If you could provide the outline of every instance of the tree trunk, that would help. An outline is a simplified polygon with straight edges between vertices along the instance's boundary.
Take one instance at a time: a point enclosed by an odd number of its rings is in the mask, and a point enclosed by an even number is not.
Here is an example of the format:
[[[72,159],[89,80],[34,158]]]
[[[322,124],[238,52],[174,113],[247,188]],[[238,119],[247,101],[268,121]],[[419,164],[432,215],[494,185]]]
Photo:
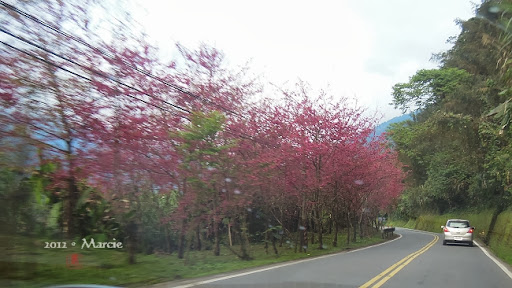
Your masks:
[[[241,245],[241,251],[242,259],[245,260],[249,260],[251,259],[248,253],[248,247],[249,243],[248,234],[247,232],[248,230],[246,223],[246,221],[245,216],[241,216],[241,231],[240,235]]]
[[[311,245],[312,247],[315,243],[315,237],[314,228],[316,228],[313,222],[314,222],[315,217],[314,216],[312,212],[311,215],[309,219],[309,227],[311,228],[307,230],[311,231]]]
[[[328,234],[332,234],[332,230],[333,222],[332,216],[331,214],[328,220]]]
[[[75,214],[74,214],[79,197],[79,193],[76,181],[75,174],[75,164],[73,158],[72,144],[72,140],[68,139],[66,142],[66,158],[68,166],[69,171],[69,175],[67,178],[68,189],[67,200],[67,204],[65,209],[65,213],[64,228],[68,239],[72,239],[76,235]],[[66,119],[62,118],[66,128],[67,129],[68,125]],[[67,132],[69,136],[70,132]]]
[[[333,244],[333,247],[337,247],[338,237],[338,225],[337,221],[334,220],[333,223],[334,221],[334,236],[332,244]]]
[[[495,205],[496,209],[493,213],[487,234],[483,240],[484,244],[489,246],[490,240],[494,231],[495,225],[497,221],[498,216],[507,208],[508,204],[506,200],[504,198],[505,191],[504,187],[499,187],[500,191],[498,192],[498,196],[496,197],[496,201],[497,203]]]
[[[357,225],[358,227],[357,219],[354,214],[353,221],[353,242],[357,242]]]
[[[264,249],[265,247],[265,252],[268,256],[268,243],[269,241],[268,228],[265,232],[265,242]]]
[[[200,224],[199,224],[196,229],[196,249],[197,251],[201,251],[202,249],[202,245],[200,229]]]
[[[283,233],[282,237],[280,239],[279,247],[282,247],[283,243],[285,236],[284,238],[285,233],[289,235],[289,233],[287,231],[283,222],[284,217],[283,216],[283,209],[279,209],[280,211],[280,224],[282,225]],[[290,238],[291,240],[291,237]]]
[[[183,259],[184,258],[185,246],[186,239],[185,238],[185,220],[182,220],[182,225],[181,225],[178,247],[178,257],[179,259]]]
[[[275,255],[278,255],[278,251],[276,245],[276,239],[273,235],[272,237],[272,244]]]
[[[294,244],[294,253],[297,253],[297,251],[299,244],[299,239],[301,235],[300,224],[300,210],[297,210],[297,216],[298,222],[297,227],[297,231]]]
[[[363,217],[364,213],[361,213],[361,215],[358,222],[359,230],[359,236],[361,240],[364,236],[363,225]]]
[[[319,208],[317,208],[316,216],[317,222],[318,238],[318,249],[323,249],[323,225],[321,209]]]
[[[346,221],[347,229],[347,245],[351,244],[350,243],[350,228],[351,224],[349,211],[348,213],[347,211],[346,217],[347,223]]]
[[[490,241],[491,238],[494,231],[495,225],[497,221],[498,216],[504,211],[506,206],[502,203],[499,203],[497,207],[493,213],[490,224],[488,230],[487,234],[483,240],[483,243],[484,241],[485,245],[489,245]]]
[[[72,239],[75,235],[75,217],[74,213],[79,197],[79,193],[76,181],[75,172],[75,165],[73,155],[72,143],[73,139],[72,128],[69,122],[68,116],[65,112],[64,103],[66,102],[60,88],[58,77],[56,76],[57,72],[57,68],[48,65],[47,69],[50,75],[50,84],[56,93],[57,105],[60,108],[56,111],[59,115],[65,134],[63,139],[66,143],[66,155],[65,155],[69,171],[69,175],[67,179],[68,188],[67,201],[67,206],[64,215],[65,220],[63,221],[64,227],[67,233],[67,238]]]
[[[228,227],[228,234],[229,246],[231,247],[233,246],[232,239],[231,224],[229,220]]]
[[[178,248],[178,257],[179,259],[183,259],[184,258],[185,246],[185,235],[184,233],[180,233]]]
[[[307,233],[306,229],[307,223],[307,217],[305,209],[306,203],[306,199],[305,195],[303,195],[301,211],[301,220],[299,225],[300,245],[299,252],[306,252],[307,238]]]
[[[214,231],[214,250],[213,252],[214,256],[219,256],[220,254],[220,242],[219,231],[219,227],[218,220],[217,222],[214,218],[214,225],[213,223]]]
[[[164,229],[166,244],[166,249],[165,249],[167,253],[172,253],[171,241],[170,238],[168,226],[169,225],[165,224]]]
[[[74,177],[74,173],[70,171],[71,174],[68,179],[68,186],[69,186],[68,190],[69,192],[66,213],[67,238],[72,239],[76,234],[76,227],[74,219],[75,219],[74,214],[79,197],[79,193],[75,178]]]
[[[182,219],[180,233],[178,241],[178,258],[183,260],[185,251],[186,234],[185,236],[186,230],[186,218]],[[182,180],[182,195],[187,195],[187,179],[185,176]]]
[[[300,223],[303,221],[299,221],[299,226],[298,232],[299,244],[299,252],[303,252],[304,250],[305,242],[304,244],[304,239],[306,235],[305,232],[304,226],[300,225]]]
[[[126,230],[128,237],[127,246],[129,255],[128,259],[128,263],[131,264],[135,264],[136,262],[136,245],[137,241],[136,237],[137,233],[137,226],[134,221],[130,221],[127,226]]]

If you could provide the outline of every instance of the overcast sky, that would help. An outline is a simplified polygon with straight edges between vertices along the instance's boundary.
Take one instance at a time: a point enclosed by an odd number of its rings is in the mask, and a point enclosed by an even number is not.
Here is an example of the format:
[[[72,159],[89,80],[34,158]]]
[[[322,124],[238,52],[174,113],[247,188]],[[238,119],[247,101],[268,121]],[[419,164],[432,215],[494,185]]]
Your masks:
[[[193,49],[201,42],[205,42],[223,51],[232,64],[242,64],[250,59],[253,72],[264,75],[264,80],[277,84],[294,83],[299,78],[310,83],[316,90],[328,87],[333,94],[357,99],[358,103],[373,111],[378,110],[383,114],[383,121],[402,114],[391,106],[391,88],[395,83],[404,82],[419,69],[436,67],[438,65],[429,61],[432,54],[449,49],[450,45],[445,42],[451,36],[457,36],[460,30],[453,20],[458,19],[466,20],[473,16],[473,2],[466,0],[393,0],[311,1],[289,0],[228,1],[221,0],[209,1],[139,0],[140,5],[135,16],[160,48],[167,52],[173,48],[173,43],[177,41]]]

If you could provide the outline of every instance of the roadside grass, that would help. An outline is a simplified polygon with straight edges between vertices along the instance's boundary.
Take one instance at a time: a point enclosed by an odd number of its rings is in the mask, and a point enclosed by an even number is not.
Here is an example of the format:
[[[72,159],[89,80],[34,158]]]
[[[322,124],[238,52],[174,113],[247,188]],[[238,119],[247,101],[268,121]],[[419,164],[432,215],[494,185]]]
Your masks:
[[[391,220],[387,221],[386,225],[396,227],[408,228],[413,229],[415,228],[415,221],[413,220],[412,219],[407,221],[403,220],[397,220],[389,219]]]
[[[274,255],[271,244],[266,254],[263,243],[251,244],[249,253],[253,260],[241,260],[225,246],[221,246],[221,256],[213,256],[213,251],[209,250],[201,251],[187,251],[183,259],[178,259],[176,254],[168,255],[153,255],[137,254],[137,262],[134,266],[127,264],[128,255],[124,250],[104,249],[81,249],[79,245],[65,249],[44,249],[45,240],[35,239],[24,237],[9,237],[10,244],[0,251],[4,256],[0,262],[1,277],[0,282],[0,287],[42,287],[59,284],[99,284],[132,287],[182,279],[199,277],[293,260],[302,259],[354,249],[386,241],[379,234],[346,244],[346,234],[338,234],[338,247],[332,247],[332,235],[324,235],[324,249],[318,249],[318,244],[308,245],[312,247],[305,253],[295,253],[291,244],[283,244],[283,247],[278,247],[279,255]],[[67,267],[66,262],[73,253],[81,255],[79,259],[81,267]],[[232,250],[239,251],[240,246],[233,246]]]
[[[475,227],[475,235],[478,240],[482,240],[487,236],[493,212],[492,210],[485,210],[481,211],[462,211],[459,213],[450,213],[441,215],[429,214],[424,214],[415,219],[411,219],[407,221],[403,220],[396,220],[390,219],[387,224],[389,225],[439,233],[443,232],[439,226],[445,225],[447,220],[455,218],[466,219],[470,221],[471,225]],[[498,257],[510,265],[512,265],[512,210],[508,210],[503,212],[499,215],[493,232],[490,236],[489,249]]]
[[[512,210],[507,210],[499,215],[493,232],[490,239],[489,246],[494,253],[499,257],[512,266]]]

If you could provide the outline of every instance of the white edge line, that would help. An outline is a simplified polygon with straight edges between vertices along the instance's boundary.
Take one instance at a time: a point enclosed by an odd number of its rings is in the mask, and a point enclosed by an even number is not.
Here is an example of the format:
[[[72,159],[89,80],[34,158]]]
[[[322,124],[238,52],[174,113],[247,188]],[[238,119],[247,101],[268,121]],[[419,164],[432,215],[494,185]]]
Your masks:
[[[503,270],[508,277],[512,279],[512,272],[504,265],[492,255],[482,246],[476,241],[474,241],[474,245],[475,244],[482,250],[484,254],[492,260],[499,268]],[[413,229],[405,228],[400,227],[400,229],[403,229],[425,234],[438,234],[438,233]]]
[[[478,243],[475,241],[473,242],[483,251],[485,255],[491,259],[495,264],[503,270],[508,277],[512,279],[512,272],[506,267],[498,260],[485,249]]]
[[[181,288],[187,288],[219,281],[239,277],[270,270],[302,263],[315,260],[322,259],[339,255],[344,254],[352,253],[383,245],[393,242],[402,238],[402,234],[394,233],[400,236],[392,240],[377,244],[353,250],[330,254],[307,259],[300,260],[274,266],[260,269],[241,273],[237,274],[220,277],[201,281],[179,286],[170,286],[168,287]]]

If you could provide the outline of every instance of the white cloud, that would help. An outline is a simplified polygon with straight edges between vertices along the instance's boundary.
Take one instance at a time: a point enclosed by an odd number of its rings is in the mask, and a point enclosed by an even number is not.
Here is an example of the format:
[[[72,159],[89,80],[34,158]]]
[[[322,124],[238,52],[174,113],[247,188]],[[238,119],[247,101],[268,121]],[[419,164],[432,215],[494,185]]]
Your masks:
[[[384,115],[384,121],[401,113],[390,106],[392,85],[406,80],[418,69],[435,67],[429,60],[431,54],[449,48],[445,42],[448,37],[456,35],[459,31],[454,22],[456,18],[468,19],[472,14],[472,3],[466,0],[449,0],[416,1],[404,0],[372,1],[221,1],[175,1],[141,0],[140,5],[146,8],[146,13],[138,11],[137,16],[150,34],[164,50],[172,48],[174,42],[178,41],[192,48],[202,41],[208,43],[224,51],[231,63],[240,64],[252,59],[253,72],[264,73],[267,79],[275,83],[292,82],[300,78],[312,84],[314,88],[325,88],[329,83],[332,91],[339,96],[357,97],[359,103],[372,110],[379,109]]]

